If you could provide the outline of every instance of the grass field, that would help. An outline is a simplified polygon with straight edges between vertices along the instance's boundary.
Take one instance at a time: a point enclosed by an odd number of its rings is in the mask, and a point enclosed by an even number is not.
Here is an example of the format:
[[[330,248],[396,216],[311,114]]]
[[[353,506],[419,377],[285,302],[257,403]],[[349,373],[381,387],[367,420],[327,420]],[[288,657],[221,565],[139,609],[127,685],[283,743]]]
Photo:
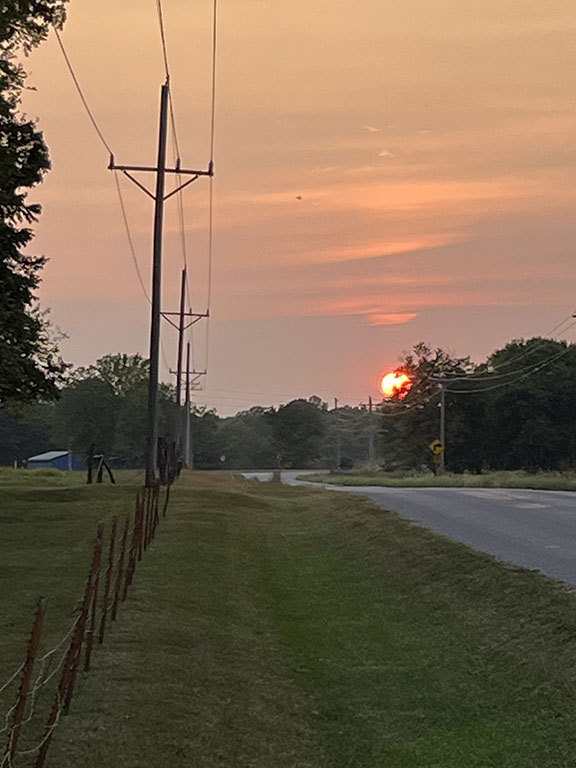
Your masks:
[[[451,474],[435,475],[431,473],[420,474],[386,473],[369,473],[331,474],[327,472],[320,472],[303,476],[305,481],[326,484],[348,486],[424,487],[515,488],[520,489],[576,491],[576,472],[548,472],[530,473],[519,471],[500,471],[498,472],[487,472],[480,475],[466,474]]]
[[[73,709],[57,731],[48,768],[131,768],[152,765],[180,768],[478,768],[557,768],[574,765],[576,746],[576,603],[572,593],[539,575],[506,566],[414,526],[360,498],[309,488],[293,488],[222,476],[187,474],[176,484],[168,517],[139,567],[130,598],[95,659],[92,673],[81,681]],[[0,541],[1,682],[19,657],[36,593],[41,585],[62,620],[81,587],[95,520],[102,514],[109,516],[132,502],[132,486],[50,490],[50,496],[28,487],[0,489],[2,537]]]

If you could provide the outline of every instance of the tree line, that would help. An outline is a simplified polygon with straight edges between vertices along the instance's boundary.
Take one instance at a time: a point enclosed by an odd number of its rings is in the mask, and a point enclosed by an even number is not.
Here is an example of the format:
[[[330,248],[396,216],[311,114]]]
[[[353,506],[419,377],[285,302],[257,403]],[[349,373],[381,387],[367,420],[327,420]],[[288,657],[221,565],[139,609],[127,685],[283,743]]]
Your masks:
[[[0,464],[22,463],[29,456],[52,449],[69,449],[85,457],[92,443],[118,467],[142,467],[144,460],[144,438],[146,433],[148,361],[139,355],[116,354],[104,356],[93,365],[70,372],[66,384],[55,401],[21,404],[0,408]],[[295,466],[346,465],[368,460],[368,436],[374,442],[378,427],[378,416],[359,409],[345,408],[332,412],[317,396],[306,399],[298,399],[277,408],[255,407],[228,418],[220,417],[214,410],[193,406],[191,421],[194,465],[202,469]],[[183,411],[176,406],[174,388],[163,383],[159,395],[159,434],[171,440],[178,434],[183,418]],[[344,455],[336,456],[336,430],[346,434]]]
[[[277,407],[254,407],[230,417],[219,416],[216,411],[198,407],[192,409],[192,449],[196,469],[314,468],[319,466],[341,471],[363,466],[391,470],[419,470],[436,467],[428,445],[440,436],[440,390],[444,387],[446,466],[452,472],[480,472],[488,469],[561,470],[576,466],[576,345],[542,338],[509,342],[480,365],[419,342],[403,359],[397,370],[409,375],[412,387],[376,404],[372,411],[365,406],[348,406],[332,409],[318,397],[297,399]],[[39,452],[56,448],[73,450],[84,456],[92,442],[119,467],[142,467],[146,422],[148,362],[141,355],[106,355],[91,366],[71,371],[56,400],[0,408],[0,464],[11,464]],[[174,388],[163,384],[159,400],[159,433],[171,439],[178,434],[183,415],[176,405]]]

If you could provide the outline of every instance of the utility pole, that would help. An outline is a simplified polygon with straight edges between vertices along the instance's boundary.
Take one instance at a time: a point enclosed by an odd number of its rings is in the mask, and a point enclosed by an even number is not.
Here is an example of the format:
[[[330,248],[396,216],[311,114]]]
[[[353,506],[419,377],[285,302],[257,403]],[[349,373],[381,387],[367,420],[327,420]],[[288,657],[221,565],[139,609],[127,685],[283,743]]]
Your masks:
[[[194,460],[193,443],[191,420],[191,392],[201,388],[197,380],[207,371],[197,371],[190,368],[191,349],[191,345],[188,341],[186,353],[186,368],[183,372],[184,382],[184,396],[185,398],[184,407],[182,437],[182,442],[184,465],[189,468],[193,467]]]
[[[368,426],[369,430],[368,439],[368,458],[369,464],[373,464],[375,459],[375,433],[372,416],[373,410],[373,403],[372,396],[369,396],[368,401],[369,417]]]
[[[182,271],[180,301],[180,307],[179,312],[161,312],[161,316],[171,324],[178,332],[177,365],[177,371],[170,370],[171,373],[176,375],[176,403],[180,407],[182,398],[183,355],[184,339],[185,331],[201,319],[209,317],[209,312],[203,313],[197,313],[190,310],[186,312],[186,303],[185,299],[187,280],[187,271],[185,267]],[[207,371],[194,371],[193,374],[204,375]],[[174,322],[171,318],[175,316],[178,317],[178,323]],[[185,321],[190,318],[189,322]]]
[[[181,404],[182,364],[184,333],[184,326],[185,320],[184,316],[185,312],[185,300],[187,273],[186,267],[182,271],[181,285],[180,304],[178,335],[177,373],[176,386],[176,402],[179,409]]]
[[[443,448],[440,454],[439,471],[442,474],[445,470],[445,393],[444,380],[439,383],[440,389],[440,435],[439,439],[442,444]]]
[[[190,342],[187,343],[186,364],[186,377],[185,400],[185,424],[184,447],[184,465],[188,468],[192,468],[191,435],[190,393]]]
[[[156,167],[140,166],[116,165],[114,155],[110,156],[109,169],[121,171],[125,175],[143,191],[155,201],[154,218],[153,255],[151,306],[148,405],[148,418],[146,444],[145,485],[150,488],[156,484],[156,466],[158,430],[157,425],[157,414],[159,367],[162,265],[162,254],[164,211],[164,204],[167,199],[202,176],[213,176],[213,167],[211,162],[207,171],[185,170],[180,168],[179,157],[174,168],[166,168],[167,127],[169,94],[169,87],[167,81],[161,88],[157,162]],[[133,172],[151,172],[156,174],[156,183],[155,194],[151,193],[145,186],[132,175]],[[191,176],[191,178],[166,195],[165,190],[166,173]]]
[[[168,312],[161,312],[162,317],[178,330],[177,367],[176,371],[170,370],[171,374],[176,374],[176,400],[178,412],[178,424],[176,437],[181,449],[185,454],[187,413],[181,409],[183,377],[183,351],[185,331],[202,318],[208,317],[210,313],[196,313],[186,310],[187,271],[185,267],[182,271],[180,299],[180,308],[178,313]],[[194,371],[193,373],[198,376],[205,375],[206,371]],[[177,314],[178,318],[177,324],[170,318]],[[188,361],[187,370],[190,374],[190,366]],[[184,456],[186,467],[189,463]],[[187,318],[191,318],[189,322],[186,322]]]

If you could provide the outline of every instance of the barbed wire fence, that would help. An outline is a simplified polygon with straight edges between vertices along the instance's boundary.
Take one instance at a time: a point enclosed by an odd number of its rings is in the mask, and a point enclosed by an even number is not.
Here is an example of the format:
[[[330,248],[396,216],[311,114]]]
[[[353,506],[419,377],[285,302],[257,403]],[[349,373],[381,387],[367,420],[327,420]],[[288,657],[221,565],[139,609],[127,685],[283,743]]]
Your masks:
[[[120,604],[127,599],[138,564],[154,539],[161,519],[166,517],[170,494],[170,485],[166,486],[164,500],[160,504],[160,489],[157,485],[138,492],[133,513],[127,513],[121,526],[115,517],[107,528],[102,522],[97,528],[86,584],[74,620],[58,642],[49,650],[39,655],[48,601],[43,597],[38,600],[23,662],[0,687],[0,696],[15,694],[13,702],[4,713],[0,709],[0,739],[5,739],[4,752],[0,744],[0,768],[44,768],[54,733],[63,717],[69,713],[80,669],[85,674],[90,671],[95,645],[103,645],[109,621],[117,621]],[[50,686],[57,681],[55,690]]]

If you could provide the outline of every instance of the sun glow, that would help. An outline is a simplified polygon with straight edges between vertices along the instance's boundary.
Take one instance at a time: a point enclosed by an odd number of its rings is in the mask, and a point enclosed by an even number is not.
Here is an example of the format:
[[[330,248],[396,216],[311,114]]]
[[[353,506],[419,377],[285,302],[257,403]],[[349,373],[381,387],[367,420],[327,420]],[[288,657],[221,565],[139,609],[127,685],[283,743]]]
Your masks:
[[[412,383],[408,375],[400,371],[394,371],[384,375],[381,379],[380,384],[380,389],[384,396],[389,398],[396,397],[399,399],[404,399],[412,387]]]

